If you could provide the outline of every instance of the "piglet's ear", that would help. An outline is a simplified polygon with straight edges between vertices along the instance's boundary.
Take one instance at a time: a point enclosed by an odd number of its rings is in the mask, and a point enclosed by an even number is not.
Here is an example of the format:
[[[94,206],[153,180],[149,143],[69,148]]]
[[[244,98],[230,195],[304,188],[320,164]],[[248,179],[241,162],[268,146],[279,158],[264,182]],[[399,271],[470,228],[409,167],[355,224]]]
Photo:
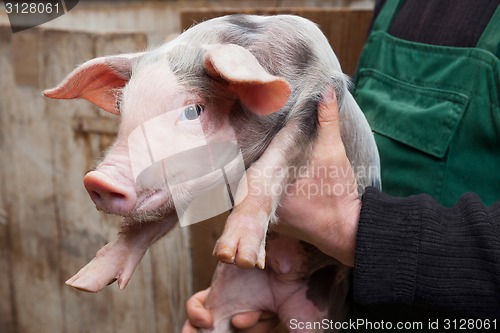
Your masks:
[[[144,55],[143,51],[142,53],[126,54],[105,57],[101,57],[90,60],[78,67],[72,72],[55,88],[45,90],[43,93],[46,97],[57,99],[67,99],[82,98],[87,100],[107,111],[115,114],[119,114],[117,103],[116,90],[123,88],[127,83],[131,76],[132,67],[134,60]]]
[[[291,89],[289,83],[283,78],[271,75],[258,61],[253,54],[246,49],[240,46],[232,44],[220,44],[209,47],[205,54],[204,65],[207,72],[214,77],[220,77],[229,83],[229,89],[237,94],[242,103],[253,112],[262,115],[267,115],[277,111],[283,107],[288,100],[291,93]]]

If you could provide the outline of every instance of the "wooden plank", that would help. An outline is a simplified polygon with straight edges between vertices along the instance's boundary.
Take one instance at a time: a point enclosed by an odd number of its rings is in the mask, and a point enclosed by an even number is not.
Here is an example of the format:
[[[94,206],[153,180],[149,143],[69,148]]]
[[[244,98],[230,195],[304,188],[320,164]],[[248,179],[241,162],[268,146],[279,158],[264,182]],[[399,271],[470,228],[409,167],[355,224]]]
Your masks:
[[[40,79],[40,74],[42,70],[41,63],[41,40],[37,38],[39,34],[38,30],[31,29],[13,35],[12,41],[13,59],[13,65],[15,77],[15,82],[19,85],[28,85],[39,88]]]
[[[182,228],[178,225],[163,239],[158,241],[150,250],[153,297],[155,305],[155,317],[157,329],[156,333],[165,332],[180,332],[183,324],[186,318],[185,309],[185,304],[188,298],[192,293],[192,277],[190,252],[188,251],[189,239],[189,233],[186,228]]]
[[[221,214],[221,215],[193,225],[189,226],[191,245],[190,244],[193,278],[193,290],[198,291],[207,288],[211,282],[213,273],[218,261],[212,254],[215,243],[222,233],[225,222],[229,213]]]
[[[59,259],[58,227],[55,216],[56,207],[54,202],[52,181],[54,173],[51,162],[51,153],[48,133],[49,129],[49,121],[40,107],[43,103],[41,94],[37,89],[27,88],[18,89],[11,83],[15,81],[12,69],[2,68],[2,82],[13,86],[5,97],[9,100],[8,105],[2,108],[2,115],[8,120],[2,126],[9,141],[2,150],[6,163],[1,165],[5,180],[4,187],[5,194],[4,203],[9,215],[8,224],[10,245],[9,249],[11,281],[10,285],[12,295],[10,299],[15,329],[19,332],[37,332],[42,326],[46,331],[59,332],[62,322],[62,300],[59,285]],[[37,32],[24,35],[27,41],[38,38]]]
[[[12,290],[13,277],[12,275],[10,231],[10,227],[11,221],[8,215],[8,196],[6,183],[11,163],[9,147],[12,143],[9,136],[10,132],[9,127],[9,118],[7,113],[3,111],[11,107],[11,99],[8,97],[12,95],[13,88],[11,84],[9,85],[7,80],[3,79],[0,82],[0,171],[0,300],[0,332],[9,333],[17,333],[15,305]],[[2,77],[13,78],[12,67],[12,55],[10,46],[12,33],[9,27],[0,27],[0,71]]]

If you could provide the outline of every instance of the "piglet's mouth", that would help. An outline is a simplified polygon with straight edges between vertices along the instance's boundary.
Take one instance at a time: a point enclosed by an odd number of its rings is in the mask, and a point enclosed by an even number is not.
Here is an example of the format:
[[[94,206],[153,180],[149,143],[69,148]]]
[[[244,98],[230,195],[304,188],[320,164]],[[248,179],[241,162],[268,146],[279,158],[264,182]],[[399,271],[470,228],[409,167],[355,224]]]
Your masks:
[[[166,189],[160,189],[158,190],[152,190],[139,194],[135,208],[124,216],[133,221],[140,222],[156,221],[176,212],[171,193]]]

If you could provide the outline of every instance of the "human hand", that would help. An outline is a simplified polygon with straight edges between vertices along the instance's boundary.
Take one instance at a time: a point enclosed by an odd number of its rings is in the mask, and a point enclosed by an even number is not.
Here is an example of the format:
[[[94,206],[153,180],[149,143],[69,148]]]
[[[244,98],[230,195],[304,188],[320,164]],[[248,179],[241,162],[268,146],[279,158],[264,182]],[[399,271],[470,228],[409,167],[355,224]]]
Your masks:
[[[338,103],[332,86],[323,95],[323,99],[318,107],[319,129],[318,137],[313,150],[313,155],[307,166],[307,173],[301,173],[295,181],[287,191],[278,210],[280,221],[272,230],[303,240],[318,247],[323,252],[349,266],[354,266],[354,261],[357,229],[361,205],[361,201],[358,196],[357,185],[353,170],[347,157],[340,133]]]
[[[197,328],[211,328],[213,325],[213,319],[209,311],[204,306],[207,297],[210,289],[205,289],[193,295],[186,303],[186,308],[189,319],[185,322],[181,333],[198,333]],[[266,333],[271,331],[279,322],[278,318],[272,313],[260,311],[253,312],[249,312],[236,315],[232,318],[231,322],[238,333]]]

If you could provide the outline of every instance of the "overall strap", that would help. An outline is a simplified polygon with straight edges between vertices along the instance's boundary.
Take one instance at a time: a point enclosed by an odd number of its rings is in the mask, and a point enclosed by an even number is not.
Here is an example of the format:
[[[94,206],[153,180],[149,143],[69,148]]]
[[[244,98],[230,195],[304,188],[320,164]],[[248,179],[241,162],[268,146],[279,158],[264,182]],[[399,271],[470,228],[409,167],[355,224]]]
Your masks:
[[[500,58],[500,4],[494,13],[477,44],[476,47],[489,51],[495,55]]]
[[[404,1],[405,0],[387,0],[383,6],[374,23],[372,30],[375,31],[383,31],[387,32],[398,10]]]

